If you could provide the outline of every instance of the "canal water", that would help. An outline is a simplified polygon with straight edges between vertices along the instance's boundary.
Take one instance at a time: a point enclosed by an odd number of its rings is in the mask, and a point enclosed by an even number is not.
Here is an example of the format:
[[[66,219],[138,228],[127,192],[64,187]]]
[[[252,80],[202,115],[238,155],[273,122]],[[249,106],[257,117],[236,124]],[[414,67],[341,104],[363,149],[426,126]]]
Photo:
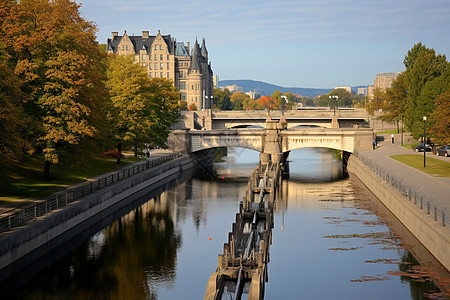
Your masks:
[[[24,299],[203,299],[209,277],[217,268],[217,256],[221,253],[247,187],[247,179],[258,162],[258,152],[237,148],[231,149],[223,162],[215,165],[216,172],[187,180],[153,198],[98,232],[33,278],[10,298]],[[426,276],[416,275],[424,272],[409,250],[410,246],[392,229],[392,224],[385,212],[376,208],[374,201],[362,187],[343,175],[341,163],[326,149],[304,149],[291,152],[289,159],[290,178],[282,182],[282,190],[276,204],[268,270],[268,281],[265,287],[265,299],[448,299],[439,293],[439,288]],[[217,180],[212,180],[208,175],[213,175]]]

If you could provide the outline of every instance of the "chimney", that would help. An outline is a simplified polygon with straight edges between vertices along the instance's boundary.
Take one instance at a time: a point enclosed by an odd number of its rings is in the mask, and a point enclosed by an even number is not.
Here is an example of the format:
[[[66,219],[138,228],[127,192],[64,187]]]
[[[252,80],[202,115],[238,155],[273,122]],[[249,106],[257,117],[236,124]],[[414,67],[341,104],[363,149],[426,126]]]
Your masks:
[[[118,32],[112,32],[112,38],[113,40],[115,36],[118,36]]]
[[[149,31],[142,31],[142,38],[145,39],[149,38]]]
[[[187,42],[187,47],[188,53],[190,56],[190,42]]]

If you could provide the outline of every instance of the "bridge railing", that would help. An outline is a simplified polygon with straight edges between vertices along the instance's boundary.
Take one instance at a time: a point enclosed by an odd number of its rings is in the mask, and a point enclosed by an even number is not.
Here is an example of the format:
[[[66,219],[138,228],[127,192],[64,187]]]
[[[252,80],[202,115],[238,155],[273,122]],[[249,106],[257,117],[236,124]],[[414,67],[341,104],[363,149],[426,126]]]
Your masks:
[[[130,166],[113,173],[85,183],[64,191],[55,193],[47,199],[34,201],[33,203],[20,208],[15,208],[2,214],[6,216],[0,218],[0,233],[6,232],[23,225],[38,218],[46,215],[51,212],[59,209],[94,192],[142,172],[168,161],[185,155],[184,151],[151,160],[139,164]]]
[[[374,173],[380,177],[396,189],[409,201],[415,205],[420,206],[420,209],[426,211],[427,215],[433,215],[434,221],[440,221],[443,227],[450,225],[450,216],[443,210],[433,203],[433,200],[429,197],[420,192],[420,190],[405,183],[405,179],[398,176],[393,175],[390,171],[380,166],[375,162],[362,154],[355,151],[353,154],[362,162],[371,169]]]

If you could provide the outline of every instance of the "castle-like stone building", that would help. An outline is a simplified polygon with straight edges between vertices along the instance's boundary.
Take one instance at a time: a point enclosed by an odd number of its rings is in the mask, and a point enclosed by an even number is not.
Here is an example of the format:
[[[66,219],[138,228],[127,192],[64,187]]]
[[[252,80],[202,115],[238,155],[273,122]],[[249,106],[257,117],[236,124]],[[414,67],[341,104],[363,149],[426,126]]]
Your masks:
[[[132,55],[134,62],[140,64],[146,68],[150,78],[157,77],[172,79],[176,88],[180,91],[180,100],[187,102],[189,108],[193,103],[197,109],[211,109],[213,98],[213,74],[210,63],[208,60],[208,53],[205,43],[205,39],[203,39],[201,47],[196,39],[192,51],[190,48],[190,43],[177,42],[174,38],[169,35],[161,35],[160,30],[155,36],[151,36],[148,31],[142,31],[142,36],[128,36],[125,30],[123,36],[119,36],[117,32],[112,32],[112,38],[107,40],[107,52],[125,56]]]

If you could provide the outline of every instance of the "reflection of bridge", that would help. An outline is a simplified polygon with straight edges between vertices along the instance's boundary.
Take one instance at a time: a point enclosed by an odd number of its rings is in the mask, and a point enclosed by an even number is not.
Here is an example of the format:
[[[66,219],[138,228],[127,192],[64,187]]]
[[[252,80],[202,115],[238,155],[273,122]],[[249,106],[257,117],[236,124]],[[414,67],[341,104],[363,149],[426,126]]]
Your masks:
[[[341,109],[336,112],[336,116],[330,109],[310,109],[306,110],[292,110],[284,112],[284,117],[287,122],[287,128],[291,128],[299,126],[314,126],[330,128],[351,128],[355,126],[364,127],[368,127],[368,115],[365,109]],[[250,126],[264,128],[268,114],[264,111],[226,111],[216,112],[209,110],[204,111],[190,112],[184,113],[184,126],[189,129],[210,130],[222,129],[243,128]],[[271,114],[272,119],[279,120],[282,118],[280,111],[272,111]]]

